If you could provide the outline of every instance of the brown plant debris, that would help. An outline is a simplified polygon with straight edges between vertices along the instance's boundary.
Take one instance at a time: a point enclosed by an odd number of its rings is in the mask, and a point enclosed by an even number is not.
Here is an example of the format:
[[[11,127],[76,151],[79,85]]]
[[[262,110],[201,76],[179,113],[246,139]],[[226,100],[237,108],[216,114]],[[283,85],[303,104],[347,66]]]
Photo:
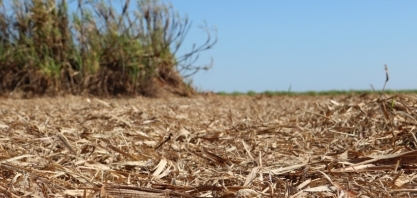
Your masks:
[[[27,99],[1,99],[0,104],[0,197],[307,197],[417,197],[416,185],[417,171],[417,116],[417,97],[413,95],[395,95],[293,96],[266,97],[200,95],[192,98],[173,97],[153,99],[140,97],[133,99],[99,99],[76,97]]]

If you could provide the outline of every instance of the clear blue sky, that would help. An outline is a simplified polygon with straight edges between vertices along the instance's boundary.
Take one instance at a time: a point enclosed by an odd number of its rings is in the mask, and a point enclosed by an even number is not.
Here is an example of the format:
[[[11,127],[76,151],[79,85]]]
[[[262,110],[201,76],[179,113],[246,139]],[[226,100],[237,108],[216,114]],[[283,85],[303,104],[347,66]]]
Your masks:
[[[390,79],[386,89],[417,89],[417,1],[413,0],[394,1],[380,0],[361,1],[357,0],[345,1],[289,1],[267,0],[260,1],[238,0],[219,1],[209,0],[188,1],[182,0],[171,0],[170,2],[181,15],[186,15],[193,23],[183,50],[190,49],[193,43],[203,43],[205,38],[204,32],[197,27],[206,21],[209,26],[217,28],[219,42],[210,50],[200,54],[199,64],[209,63],[211,56],[214,60],[213,68],[206,72],[201,72],[194,76],[193,80],[196,87],[204,91],[238,91],[245,92],[251,90],[259,92],[266,91],[285,91],[292,85],[292,91],[370,89],[370,83],[377,89],[382,89],[385,79],[384,64],[389,65]]]

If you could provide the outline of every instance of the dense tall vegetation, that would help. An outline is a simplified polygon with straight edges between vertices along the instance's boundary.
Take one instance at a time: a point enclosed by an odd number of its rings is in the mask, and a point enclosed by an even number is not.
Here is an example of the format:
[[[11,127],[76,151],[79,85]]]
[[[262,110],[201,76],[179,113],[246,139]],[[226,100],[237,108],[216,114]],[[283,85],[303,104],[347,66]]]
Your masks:
[[[15,0],[6,4],[0,0],[0,94],[18,91],[34,94],[60,94],[60,93],[105,95],[133,95],[140,94],[150,96],[157,96],[161,91],[187,95],[193,92],[192,88],[185,84],[183,78],[208,67],[193,65],[198,53],[211,48],[218,40],[210,37],[210,31],[207,31],[207,41],[199,47],[194,46],[191,52],[181,56],[176,53],[183,43],[191,24],[188,19],[176,13],[171,6],[159,1],[140,1],[133,3],[128,0],[113,6],[112,1],[89,0],[73,2],[70,10],[67,0]],[[122,6],[118,10],[114,6]]]

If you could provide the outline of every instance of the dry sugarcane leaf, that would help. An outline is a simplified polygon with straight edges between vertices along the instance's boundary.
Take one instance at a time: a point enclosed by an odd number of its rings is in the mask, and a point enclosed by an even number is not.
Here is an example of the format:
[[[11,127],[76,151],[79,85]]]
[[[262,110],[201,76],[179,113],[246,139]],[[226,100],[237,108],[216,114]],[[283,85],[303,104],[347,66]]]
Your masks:
[[[416,131],[417,97],[411,95],[385,96],[369,94],[365,96],[354,95],[335,96],[282,96],[260,97],[239,96],[233,97],[212,95],[189,98],[169,98],[91,99],[90,104],[81,97],[63,97],[22,100],[3,99],[0,103],[1,115],[0,132],[0,191],[11,197],[34,194],[35,197],[96,196],[101,192],[113,197],[202,197],[206,196],[229,197],[243,196],[250,197],[350,196],[354,197],[359,194],[374,197],[402,197],[415,195],[414,184],[417,173]]]

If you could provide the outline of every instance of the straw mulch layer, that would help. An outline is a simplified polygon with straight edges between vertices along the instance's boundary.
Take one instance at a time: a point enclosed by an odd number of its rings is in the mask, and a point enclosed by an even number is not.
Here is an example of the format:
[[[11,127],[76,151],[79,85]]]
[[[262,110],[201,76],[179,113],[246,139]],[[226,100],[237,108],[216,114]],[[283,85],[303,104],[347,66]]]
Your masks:
[[[21,100],[5,99],[0,100],[0,197],[202,197],[401,197],[416,196],[417,141],[416,137],[417,97],[413,95],[382,96],[378,95],[321,97],[303,96],[252,97],[246,96],[199,96],[192,98],[173,98],[101,99],[74,97]]]

